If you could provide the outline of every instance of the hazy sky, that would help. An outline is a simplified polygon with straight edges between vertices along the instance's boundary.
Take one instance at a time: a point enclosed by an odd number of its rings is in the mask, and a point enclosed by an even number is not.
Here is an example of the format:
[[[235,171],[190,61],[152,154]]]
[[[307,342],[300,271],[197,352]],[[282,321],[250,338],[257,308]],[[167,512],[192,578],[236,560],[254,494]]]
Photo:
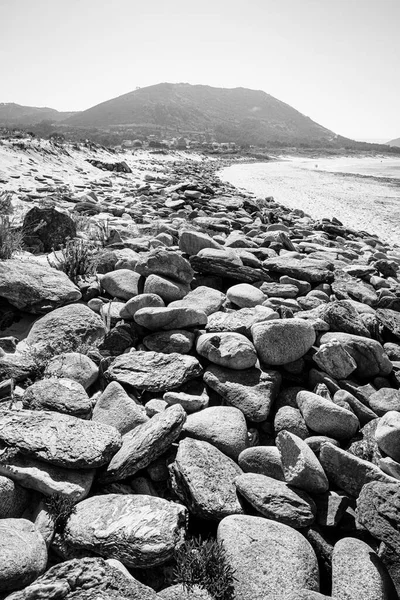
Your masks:
[[[391,139],[400,135],[400,0],[0,0],[0,101],[37,106],[48,106],[61,110],[81,110],[141,87],[163,82],[184,82],[222,87],[245,87],[262,90],[289,104],[321,124],[342,135],[358,139]]]

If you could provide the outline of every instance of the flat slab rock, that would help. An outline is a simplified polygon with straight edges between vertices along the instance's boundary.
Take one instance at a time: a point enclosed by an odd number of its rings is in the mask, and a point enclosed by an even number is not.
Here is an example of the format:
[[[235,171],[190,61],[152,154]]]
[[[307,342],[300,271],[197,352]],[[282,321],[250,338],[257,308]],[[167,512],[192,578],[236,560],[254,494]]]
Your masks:
[[[122,444],[122,439],[119,433],[114,427],[48,411],[12,410],[0,411],[0,441],[7,446],[20,450],[24,453],[54,465],[73,469],[80,468],[88,469],[98,467],[108,463],[114,454],[118,451]]]
[[[43,598],[62,600],[156,600],[158,596],[152,589],[142,584],[131,576],[129,578],[118,569],[102,558],[80,558],[66,561],[52,567],[43,575],[35,580],[33,584],[20,591],[14,593],[9,596],[7,600],[32,600]]]
[[[108,494],[103,496],[94,496],[77,504],[75,512],[69,517],[64,534],[65,541],[74,548],[92,551],[106,558],[114,558],[121,561],[127,568],[148,568],[163,564],[171,558],[176,547],[183,542],[186,530],[187,512],[185,506],[156,497],[146,495]]]
[[[128,384],[140,390],[145,390],[155,392],[162,392],[172,390],[177,388],[188,381],[202,375],[202,368],[197,359],[191,356],[175,353],[167,354],[148,351],[138,351],[122,355],[116,358],[105,374],[106,378],[110,381],[117,381],[123,384]]]
[[[35,314],[44,314],[64,305],[80,300],[81,294],[78,287],[63,272],[38,262],[15,259],[10,259],[6,261],[0,261],[0,297],[5,298],[14,306],[21,310]]]
[[[294,278],[311,283],[328,283],[332,282],[334,278],[333,271],[333,265],[330,261],[310,259],[307,258],[303,259],[294,258],[291,256],[271,258],[263,261],[263,267],[269,271],[278,273],[282,275],[287,275]]]
[[[237,495],[234,480],[243,473],[238,465],[219,450],[207,442],[186,438],[179,443],[179,448],[175,461],[170,467],[172,485],[174,490],[182,501],[189,509],[191,513],[210,520],[220,520],[226,516],[233,514],[243,514],[243,509]]]

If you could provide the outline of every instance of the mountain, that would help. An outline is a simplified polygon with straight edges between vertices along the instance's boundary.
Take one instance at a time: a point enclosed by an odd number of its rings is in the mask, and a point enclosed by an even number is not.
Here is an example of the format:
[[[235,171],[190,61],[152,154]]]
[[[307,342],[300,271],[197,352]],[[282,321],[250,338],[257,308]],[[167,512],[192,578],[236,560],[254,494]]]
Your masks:
[[[400,138],[396,138],[386,143],[387,145],[392,146],[400,147]]]
[[[29,125],[33,125],[45,120],[56,122],[62,121],[76,113],[70,112],[60,112],[54,109],[46,107],[30,107],[12,103],[0,103],[0,125],[7,126],[14,126],[19,125],[24,126]]]
[[[66,120],[64,124],[72,126],[105,128],[114,127],[149,127],[167,134],[188,135],[192,133],[206,132],[214,134],[219,141],[235,141],[243,143],[258,144],[267,143],[272,141],[290,143],[314,142],[320,145],[335,140],[337,136],[331,131],[323,127],[285,103],[264,92],[242,88],[226,89],[200,85],[162,83],[157,85],[142,88],[107,101],[74,115]]]

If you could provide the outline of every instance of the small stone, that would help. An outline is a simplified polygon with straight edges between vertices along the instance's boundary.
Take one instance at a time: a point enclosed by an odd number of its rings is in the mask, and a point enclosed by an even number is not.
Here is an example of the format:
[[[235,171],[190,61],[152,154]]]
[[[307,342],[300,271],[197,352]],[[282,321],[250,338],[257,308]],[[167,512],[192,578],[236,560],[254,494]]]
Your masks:
[[[148,349],[155,352],[161,352],[165,354],[170,354],[175,352],[181,354],[188,354],[193,347],[195,336],[194,332],[178,329],[176,330],[171,330],[164,332],[156,332],[143,338],[143,343],[146,347]]]

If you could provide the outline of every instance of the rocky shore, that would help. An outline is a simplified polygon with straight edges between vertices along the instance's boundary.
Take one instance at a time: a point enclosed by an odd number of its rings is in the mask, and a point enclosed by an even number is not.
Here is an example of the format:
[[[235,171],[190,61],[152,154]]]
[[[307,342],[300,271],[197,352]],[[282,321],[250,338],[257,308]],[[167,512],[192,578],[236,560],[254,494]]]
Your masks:
[[[22,235],[23,245],[0,263],[0,598],[10,600],[63,599],[204,600],[392,600],[400,590],[400,248],[347,227],[336,219],[314,220],[303,212],[236,189],[215,176],[221,161],[186,155],[114,156],[103,149],[43,147],[31,148],[3,148],[2,190],[2,232]],[[173,576],[179,550],[193,537],[216,539],[224,549],[227,568],[234,573],[233,589],[211,594],[200,584],[189,590]]]

